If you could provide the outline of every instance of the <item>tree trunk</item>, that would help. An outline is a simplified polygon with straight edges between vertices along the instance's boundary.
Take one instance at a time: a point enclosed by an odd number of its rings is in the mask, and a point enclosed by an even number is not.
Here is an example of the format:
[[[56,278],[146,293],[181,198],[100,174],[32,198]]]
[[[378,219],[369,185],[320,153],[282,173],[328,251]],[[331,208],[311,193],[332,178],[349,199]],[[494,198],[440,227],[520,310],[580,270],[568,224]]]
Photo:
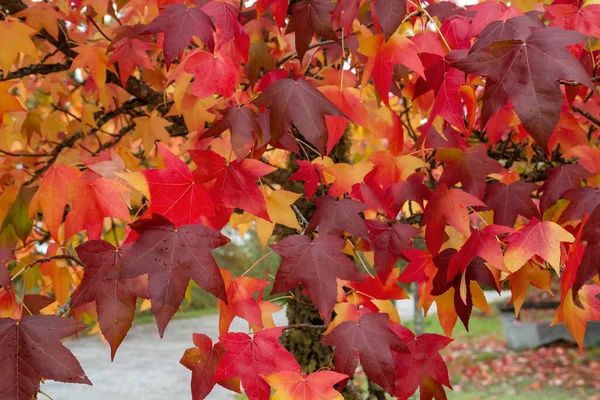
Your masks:
[[[293,354],[305,373],[312,373],[323,367],[333,368],[333,349],[329,346],[320,343],[323,330],[311,328],[285,330],[280,340],[285,347]],[[317,309],[306,295],[301,294],[303,288],[298,288],[293,291],[294,298],[289,300],[287,304],[287,316],[289,325],[303,324],[320,325],[325,324]],[[304,193],[303,182],[288,180],[289,176],[298,169],[297,164],[293,161],[299,158],[292,153],[289,167],[283,174],[280,169],[277,176],[270,175],[272,182],[277,183],[284,189],[299,193]],[[341,162],[349,163],[349,153],[351,142],[345,134],[328,156],[336,163]],[[299,211],[308,221],[315,212],[314,202],[302,196],[296,203]],[[297,232],[285,227],[278,225],[274,234],[280,239]],[[345,398],[349,400],[360,400],[346,388],[343,393]],[[320,187],[315,196],[326,194],[326,190]],[[307,150],[308,156],[312,159],[316,158],[316,153]],[[297,135],[297,131],[293,129]]]

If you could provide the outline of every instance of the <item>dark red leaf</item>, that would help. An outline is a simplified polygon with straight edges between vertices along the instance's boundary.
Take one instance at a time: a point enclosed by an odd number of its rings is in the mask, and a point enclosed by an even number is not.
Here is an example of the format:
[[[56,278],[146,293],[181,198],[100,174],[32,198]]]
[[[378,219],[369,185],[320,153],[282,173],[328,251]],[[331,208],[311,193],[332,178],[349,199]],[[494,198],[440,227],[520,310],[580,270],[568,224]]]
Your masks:
[[[315,228],[319,227],[319,234],[328,234],[340,236],[345,232],[364,239],[368,238],[368,233],[365,224],[359,214],[368,208],[365,204],[349,199],[336,199],[330,196],[325,195],[319,197],[315,200],[316,210],[306,230],[307,234],[312,232]]]
[[[325,321],[330,321],[331,313],[336,302],[338,285],[336,279],[346,279],[354,281],[362,281],[362,277],[354,264],[342,251],[347,241],[339,237],[328,235],[320,235],[313,240],[304,235],[291,235],[275,244],[270,246],[275,252],[282,256],[282,260],[276,275],[273,287],[272,294],[287,292],[301,285],[305,286],[312,301],[318,309]]]
[[[257,332],[253,338],[243,333],[229,333],[221,337],[219,344],[223,345],[227,350],[219,362],[214,380],[216,382],[233,378],[239,377],[245,392],[250,400],[268,400],[271,392],[268,384],[263,380],[262,376],[282,371],[299,371],[300,367],[294,358],[277,340],[284,327],[278,327]]]
[[[85,329],[86,325],[79,323],[72,319],[49,315],[36,315],[25,317],[18,321],[10,318],[0,318],[0,378],[0,398],[8,400],[29,400],[37,396],[40,386],[40,380],[45,379],[69,383],[91,384],[77,360],[69,350],[61,344],[60,340],[73,335]]]
[[[405,343],[396,336],[389,326],[389,318],[387,314],[379,313],[367,313],[360,316],[358,321],[346,321],[334,328],[332,332],[324,337],[321,342],[334,347],[334,361],[336,371],[352,376],[356,369],[359,358],[365,374],[375,383],[382,387],[389,393],[393,393],[395,386],[395,370],[393,358],[394,353],[408,351]]]
[[[186,291],[190,279],[194,280],[198,285],[221,300],[226,301],[225,287],[221,274],[211,253],[212,249],[228,244],[230,240],[214,229],[201,225],[187,225],[176,228],[170,221],[159,215],[153,214],[151,219],[140,219],[130,225],[140,236],[130,249],[126,251],[121,261],[119,272],[108,277],[131,278],[148,273],[149,281],[149,295],[161,338],[168,323],[177,311]]]
[[[193,36],[198,37],[212,53],[214,49],[214,42],[213,33],[215,30],[213,23],[209,16],[202,10],[200,6],[188,8],[185,4],[171,4],[163,8],[163,12],[146,26],[142,33],[163,33],[165,37],[163,51],[166,64],[168,69],[173,60],[179,56],[187,46]]]
[[[328,136],[325,115],[344,116],[342,112],[321,93],[305,80],[301,79],[295,80],[290,78],[275,81],[253,102],[260,106],[270,106],[271,110],[270,119],[270,127],[273,138],[277,141],[285,135],[293,124],[307,140],[317,148],[321,154],[325,154]]]
[[[540,215],[537,207],[530,197],[530,193],[539,187],[535,184],[523,181],[517,181],[508,185],[501,183],[491,184],[487,185],[485,194],[483,201],[487,206],[494,211],[494,224],[503,225],[513,227],[519,214],[527,218],[539,217]]]

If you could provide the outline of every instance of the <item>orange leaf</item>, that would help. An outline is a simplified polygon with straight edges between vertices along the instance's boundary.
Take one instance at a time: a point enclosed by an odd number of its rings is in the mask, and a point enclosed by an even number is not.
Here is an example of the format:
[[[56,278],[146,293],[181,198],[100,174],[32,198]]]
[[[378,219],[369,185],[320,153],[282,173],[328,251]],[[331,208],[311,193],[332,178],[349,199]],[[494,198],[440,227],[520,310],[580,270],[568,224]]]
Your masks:
[[[559,275],[561,260],[561,242],[573,243],[575,237],[559,225],[553,222],[547,221],[543,221],[533,218],[530,222],[514,233],[507,238],[508,246],[505,252],[505,265],[509,271],[515,272],[534,256],[539,256],[549,263]]]
[[[271,399],[274,400],[303,400],[307,399],[316,400],[343,400],[343,395],[331,387],[349,376],[331,371],[318,371],[308,375],[295,371],[282,371],[277,373],[271,374],[263,377],[265,380],[276,392]]]

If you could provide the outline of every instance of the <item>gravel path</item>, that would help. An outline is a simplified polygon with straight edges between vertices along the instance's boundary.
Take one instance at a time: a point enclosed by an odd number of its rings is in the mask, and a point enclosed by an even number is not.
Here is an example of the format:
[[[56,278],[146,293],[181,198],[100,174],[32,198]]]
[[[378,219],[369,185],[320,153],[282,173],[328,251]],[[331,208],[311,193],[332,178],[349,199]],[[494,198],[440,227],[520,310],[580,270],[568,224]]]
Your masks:
[[[109,347],[98,337],[91,337],[78,340],[66,340],[65,344],[78,359],[94,386],[60,383],[49,381],[42,385],[42,390],[56,400],[72,400],[76,399],[95,400],[119,400],[123,399],[148,400],[165,400],[170,399],[187,400],[191,398],[190,387],[190,372],[178,362],[184,350],[192,346],[192,332],[208,334],[215,342],[218,337],[218,315],[211,315],[195,319],[175,320],[170,323],[162,340],[158,336],[157,329],[154,324],[137,325],[132,328],[116,355],[115,361],[111,364]],[[396,304],[402,321],[406,321],[412,318],[412,302],[404,299]],[[212,400],[229,400],[234,398],[235,394],[217,385],[207,399]],[[234,319],[230,331],[247,332],[248,326],[244,320]],[[276,325],[287,325],[285,312],[281,311],[274,315]],[[490,301],[501,299],[496,292],[486,292],[486,297]],[[502,298],[510,297],[509,293],[502,293]],[[436,312],[433,306],[430,312]]]

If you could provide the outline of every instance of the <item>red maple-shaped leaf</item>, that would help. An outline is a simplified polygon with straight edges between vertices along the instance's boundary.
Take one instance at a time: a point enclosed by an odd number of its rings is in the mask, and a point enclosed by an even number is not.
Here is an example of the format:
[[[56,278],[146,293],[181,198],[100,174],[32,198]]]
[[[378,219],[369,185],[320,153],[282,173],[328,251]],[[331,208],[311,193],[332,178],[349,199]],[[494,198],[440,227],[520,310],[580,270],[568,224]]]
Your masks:
[[[491,23],[480,33],[478,42],[474,45],[465,59],[458,61],[453,65],[466,72],[487,76],[482,113],[482,126],[510,99],[523,125],[536,142],[547,152],[550,138],[559,120],[563,98],[558,81],[562,79],[570,80],[584,84],[594,91],[594,85],[583,67],[576,58],[571,55],[566,46],[586,41],[586,36],[578,32],[568,31],[555,27],[538,28],[530,17],[525,16]]]
[[[265,380],[276,392],[273,399],[298,400],[312,399],[319,400],[343,400],[343,395],[331,387],[339,382],[347,378],[347,375],[341,374],[331,371],[327,371],[323,370],[307,375],[297,371],[282,371],[263,377]]]
[[[463,323],[466,329],[468,330],[469,321],[473,306],[473,299],[471,289],[471,281],[479,282],[485,285],[490,286],[499,291],[498,282],[492,273],[480,257],[474,257],[467,267],[464,273],[457,273],[452,280],[447,280],[450,263],[452,259],[457,253],[457,249],[446,249],[434,257],[433,261],[438,270],[433,280],[433,286],[431,294],[435,296],[440,296],[452,288],[454,289],[454,307],[457,314]]]
[[[383,388],[389,393],[393,393],[395,386],[395,370],[393,358],[393,354],[397,352],[408,352],[406,344],[396,336],[389,326],[389,318],[387,314],[379,313],[367,313],[360,316],[359,321],[346,321],[335,327],[333,331],[324,337],[321,342],[334,347],[334,362],[336,371],[343,373],[349,376],[353,376],[359,360],[366,375],[374,382]]]
[[[398,279],[399,282],[407,283],[416,282],[424,282],[433,277],[437,271],[437,268],[433,262],[431,254],[426,251],[415,249],[411,249],[403,251],[403,255],[409,262],[405,269],[403,270]]]
[[[356,281],[361,281],[362,277],[354,264],[347,256],[342,253],[346,243],[344,239],[330,235],[320,235],[313,240],[304,235],[291,235],[271,246],[272,250],[282,256],[282,260],[276,275],[273,287],[272,294],[287,292],[301,285],[305,287],[311,300],[315,304],[325,321],[330,321],[331,313],[336,302],[338,285],[336,279],[344,279]]]
[[[270,388],[268,383],[261,377],[281,371],[300,371],[300,367],[294,357],[277,341],[284,327],[278,327],[259,331],[252,337],[243,333],[229,333],[221,337],[219,343],[226,348],[226,352],[221,359],[218,365],[214,380],[218,382],[236,377],[240,378],[245,393],[250,400],[268,400],[270,396]]]
[[[278,80],[272,84],[253,102],[260,106],[270,106],[271,110],[270,117],[270,129],[274,141],[279,141],[289,130],[293,124],[308,141],[315,146],[321,154],[325,154],[328,136],[325,115],[338,116],[345,116],[342,112],[312,85],[302,78],[296,80],[290,78]]]
[[[392,36],[398,28],[402,22],[406,11],[406,0],[374,0],[371,4],[371,8],[372,14],[376,23],[387,37]]]
[[[137,38],[126,37],[113,44],[113,51],[107,62],[109,64],[118,63],[120,77],[122,86],[126,88],[127,81],[137,66],[139,66],[146,69],[153,70],[154,67],[146,52],[152,49],[152,45]]]
[[[165,169],[146,169],[143,173],[148,183],[150,195],[150,206],[148,212],[161,215],[168,219],[176,226],[201,222],[203,216],[213,216],[215,212],[214,203],[202,185],[195,181],[192,173],[184,162],[160,143],[157,148],[165,163]]]
[[[110,271],[114,272],[121,257],[121,253],[109,243],[103,240],[92,240],[84,243],[76,248],[78,256],[85,265],[84,274],[81,282],[74,293],[71,307],[77,307],[95,300],[99,324],[103,335],[111,346],[111,359],[114,359],[115,353],[131,327],[136,307],[136,296],[129,289],[126,280],[106,278]]]
[[[177,310],[184,297],[190,279],[194,280],[199,286],[223,301],[227,301],[223,279],[210,250],[228,244],[229,239],[216,230],[199,224],[182,226],[177,229],[170,221],[159,215],[153,214],[151,219],[139,219],[130,226],[140,236],[137,240],[121,259],[119,272],[108,277],[131,278],[148,273],[149,281],[149,295],[161,338],[168,323]]]
[[[186,350],[180,361],[181,364],[192,371],[191,386],[192,396],[193,400],[200,400],[206,398],[213,388],[215,384],[214,379],[218,365],[226,350],[222,344],[218,343],[213,346],[212,341],[207,335],[203,334],[193,333],[193,342],[195,346]]]
[[[309,199],[315,194],[318,185],[321,181],[321,174],[318,168],[318,165],[306,160],[295,160],[296,164],[298,164],[299,168],[289,179],[294,180],[304,181],[304,187],[307,198]]]
[[[370,78],[373,77],[374,84],[381,98],[387,106],[389,103],[389,95],[392,79],[394,67],[399,64],[404,65],[413,70],[420,76],[424,76],[424,69],[419,56],[419,48],[405,36],[398,34],[394,34],[386,42],[383,35],[379,34],[373,36],[366,40],[359,50],[362,54],[369,57],[363,73],[362,86],[366,86]]]
[[[570,202],[559,218],[558,223],[563,224],[564,222],[580,220],[587,214],[591,215],[600,203],[600,189],[593,187],[587,186],[569,190],[563,193],[562,197],[570,201]]]
[[[578,31],[589,36],[600,37],[600,4],[588,4],[583,0],[556,0],[551,5],[546,8],[546,13],[544,17],[549,20],[552,26],[557,26],[564,29]]]
[[[498,237],[505,234],[515,232],[512,228],[499,225],[488,225],[483,230],[475,229],[460,249],[457,254],[453,256],[448,268],[447,279],[452,280],[458,272],[464,273],[467,267],[475,257],[479,257],[487,262],[494,267],[500,270],[507,271],[504,262],[502,249]]]
[[[537,207],[530,197],[530,193],[539,187],[535,184],[519,180],[508,185],[501,183],[489,184],[486,188],[486,192],[482,200],[486,206],[494,211],[494,224],[503,225],[511,227],[515,225],[518,215],[521,215],[527,218],[539,217],[539,211]]]
[[[367,205],[370,209],[382,212],[391,217],[394,213],[391,206],[394,200],[387,191],[382,189],[376,181],[378,167],[376,167],[364,177],[362,182],[354,184],[349,194],[350,197],[359,201]]]
[[[553,168],[548,171],[548,177],[539,190],[543,193],[540,200],[540,213],[542,214],[558,200],[567,190],[577,188],[581,186],[581,181],[592,176],[592,174],[584,168],[577,164],[568,164]]]
[[[369,240],[375,253],[374,259],[378,277],[385,281],[399,258],[402,256],[402,252],[413,247],[412,238],[419,234],[419,229],[414,226],[406,224],[398,223],[390,225],[377,220],[364,220],[368,230]]]
[[[444,184],[440,184],[432,194],[430,200],[425,209],[423,223],[427,225],[425,235],[428,250],[434,255],[438,253],[444,241],[444,230],[447,223],[465,236],[469,236],[470,232],[469,216],[468,206],[485,206],[485,204],[471,195],[463,191],[456,189],[450,189]]]
[[[414,100],[432,90],[435,96],[431,112],[430,112],[427,123],[424,127],[426,133],[434,121],[436,116],[440,116],[450,124],[459,129],[464,131],[465,127],[463,105],[459,90],[460,86],[465,84],[465,76],[464,72],[452,67],[449,61],[440,55],[436,54],[424,53],[421,58],[425,68],[424,73],[425,77],[420,77],[415,84]]]
[[[428,377],[439,383],[451,388],[446,364],[439,353],[445,347],[453,340],[444,336],[436,334],[422,334],[416,337],[413,332],[401,325],[392,325],[390,327],[399,338],[405,343],[409,350],[408,354],[400,353],[393,353],[396,371],[396,388],[394,394],[400,399],[404,400],[409,398],[416,390],[419,385],[421,385],[424,378]]]
[[[352,31],[352,25],[357,16],[361,1],[359,0],[339,0],[336,4],[334,9],[332,13],[332,21],[338,23],[345,31],[344,33],[345,35]]]
[[[540,257],[550,264],[558,273],[561,265],[561,242],[573,243],[575,237],[562,227],[556,223],[551,221],[541,221],[536,218],[534,218],[525,225],[510,235],[507,239],[508,245],[505,251],[505,262],[507,269],[511,272],[515,272],[523,266],[527,261],[536,256]]]
[[[277,169],[254,159],[240,159],[229,161],[211,150],[189,150],[190,154],[197,166],[193,173],[197,180],[213,186],[208,190],[215,203],[221,203],[228,208],[239,208],[266,220],[270,221],[267,211],[264,196],[256,185],[255,180]]]
[[[0,398],[8,400],[23,400],[35,398],[38,394],[41,379],[46,379],[69,383],[91,384],[77,360],[69,350],[61,344],[60,340],[73,335],[85,329],[86,325],[79,323],[72,319],[49,315],[26,316],[19,320],[8,318],[0,318]]]
[[[481,144],[469,148],[465,151],[458,149],[440,149],[436,154],[435,158],[445,164],[444,172],[440,178],[440,183],[446,184],[449,188],[460,182],[466,192],[478,198],[483,196],[485,189],[485,183],[487,175],[500,172],[504,169],[498,162],[487,155],[488,145]]]
[[[168,69],[173,60],[179,56],[188,45],[193,36],[198,37],[210,51],[214,51],[214,42],[213,33],[215,30],[213,23],[209,16],[199,6],[189,8],[183,4],[171,4],[166,6],[161,14],[149,23],[142,33],[163,33],[165,37],[163,47],[165,61]]]
[[[336,199],[330,196],[325,195],[319,197],[315,200],[316,210],[306,230],[307,234],[311,232],[318,227],[320,234],[329,234],[339,236],[346,232],[358,237],[366,239],[368,235],[367,229],[362,218],[358,215],[368,207],[364,204],[351,199]]]
[[[231,323],[235,317],[243,318],[251,324],[261,328],[263,327],[262,318],[262,311],[257,301],[253,296],[254,293],[262,291],[269,284],[267,281],[245,276],[233,278],[229,271],[221,269],[221,273],[224,279],[227,297],[227,303],[220,300],[217,305],[219,312],[219,331],[220,335],[225,335],[228,331]]]
[[[186,59],[184,66],[185,71],[189,73],[194,74],[195,78],[193,85],[193,95],[199,98],[205,98],[216,93],[226,98],[232,95],[238,81],[238,70],[229,56],[217,50],[214,54],[203,51],[197,51]]]
[[[409,176],[405,182],[398,182],[391,185],[388,190],[392,200],[390,207],[394,216],[399,212],[407,201],[413,201],[419,204],[423,209],[425,200],[429,201],[431,195],[431,191],[423,182],[424,175],[420,171]]]
[[[67,215],[65,226],[65,237],[68,238],[85,229],[89,239],[100,239],[102,232],[102,225],[105,217],[113,217],[128,221],[130,217],[128,207],[121,195],[129,191],[126,187],[115,181],[105,178],[90,170],[88,170],[78,179],[71,182],[69,186],[69,199],[72,205],[71,210]]]
[[[198,138],[216,137],[228,129],[231,133],[231,141],[234,152],[238,158],[243,158],[249,154],[257,138],[262,138],[262,129],[256,112],[251,108],[246,106],[242,107],[234,106],[230,106],[225,110],[221,119],[217,121]]]
[[[295,33],[295,45],[299,60],[303,60],[305,54],[309,47],[314,33],[326,39],[333,40],[338,40],[331,23],[331,13],[334,8],[334,4],[328,0],[309,0],[311,1],[302,0],[292,5],[292,13],[286,30],[286,34]]]

